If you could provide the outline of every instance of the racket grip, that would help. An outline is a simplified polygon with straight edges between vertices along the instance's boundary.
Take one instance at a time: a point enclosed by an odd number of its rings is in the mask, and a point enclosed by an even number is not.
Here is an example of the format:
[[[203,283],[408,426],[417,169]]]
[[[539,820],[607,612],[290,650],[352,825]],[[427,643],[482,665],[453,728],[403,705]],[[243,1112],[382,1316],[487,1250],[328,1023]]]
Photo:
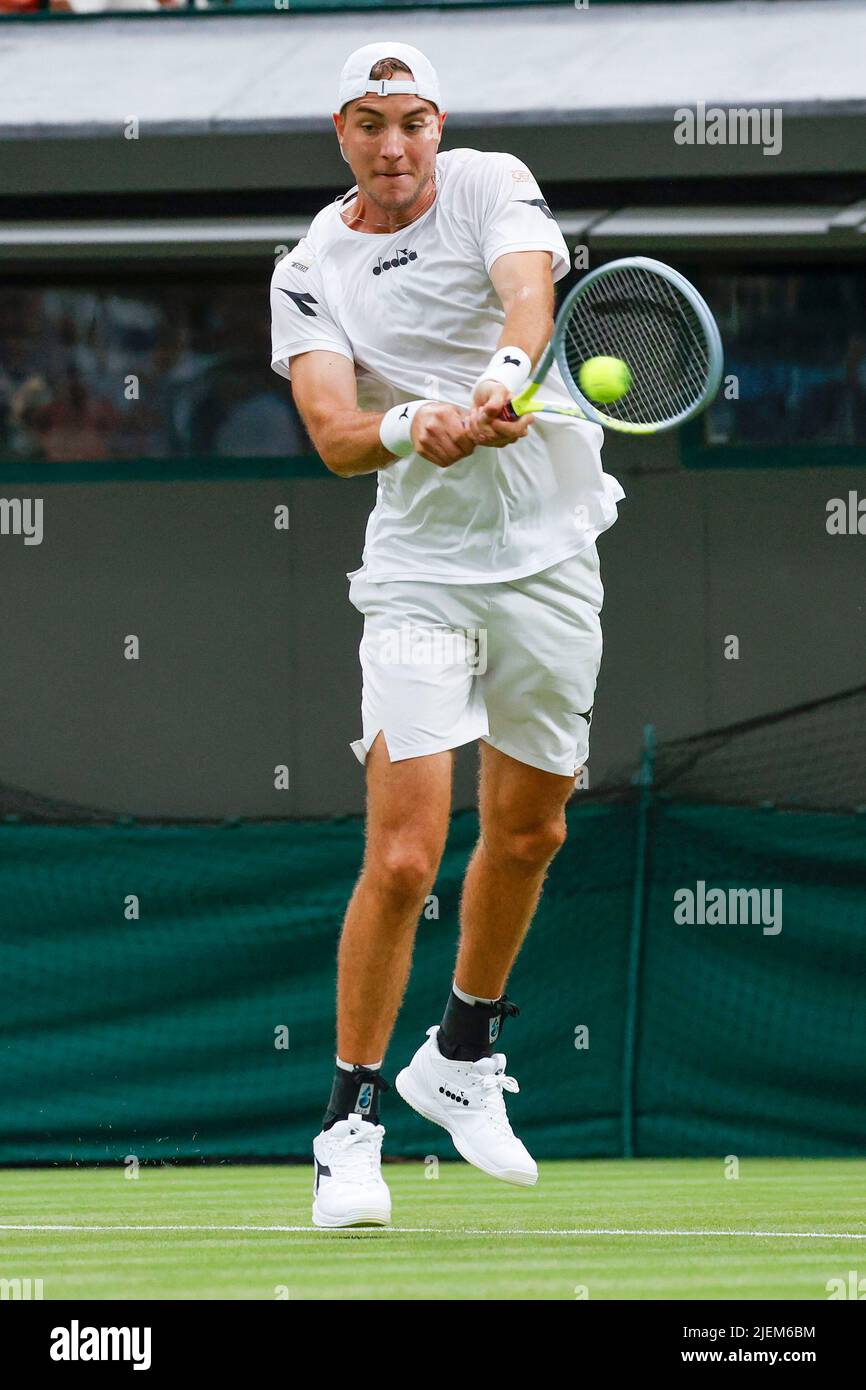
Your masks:
[[[506,403],[503,407],[500,413],[500,419],[511,422],[516,421],[519,417],[513,409],[510,403]]]

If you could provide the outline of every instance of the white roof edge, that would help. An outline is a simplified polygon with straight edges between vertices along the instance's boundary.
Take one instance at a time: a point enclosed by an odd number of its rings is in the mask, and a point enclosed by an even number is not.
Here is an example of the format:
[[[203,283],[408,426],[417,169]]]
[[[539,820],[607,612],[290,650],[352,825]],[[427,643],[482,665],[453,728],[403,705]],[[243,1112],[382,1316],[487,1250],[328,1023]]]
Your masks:
[[[134,113],[144,132],[320,129],[329,126],[339,70],[349,51],[370,39],[371,28],[406,31],[438,68],[446,107],[458,125],[587,123],[644,120],[686,105],[781,106],[789,115],[820,116],[830,111],[862,114],[866,100],[866,6],[858,0],[720,0],[710,3],[570,7],[545,5],[491,10],[467,9],[310,14],[289,12],[242,15],[103,17],[82,22],[28,24],[4,17],[0,50],[0,131],[6,135],[117,132]],[[50,74],[50,102],[46,103],[46,74]],[[486,60],[478,67],[479,44]]]

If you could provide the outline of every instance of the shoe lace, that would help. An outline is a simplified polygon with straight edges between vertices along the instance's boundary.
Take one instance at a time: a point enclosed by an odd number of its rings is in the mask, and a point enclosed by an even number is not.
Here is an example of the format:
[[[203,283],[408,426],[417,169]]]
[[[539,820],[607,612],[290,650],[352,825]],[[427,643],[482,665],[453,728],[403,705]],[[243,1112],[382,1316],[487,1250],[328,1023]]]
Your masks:
[[[480,1102],[492,1125],[501,1132],[509,1135],[513,1133],[507,1114],[503,1094],[503,1090],[518,1094],[519,1088],[517,1079],[502,1072],[484,1074],[478,1078],[477,1083],[479,1087]]]
[[[342,1137],[336,1144],[329,1160],[329,1165],[333,1176],[343,1181],[356,1182],[363,1182],[378,1175],[382,1142],[385,1131],[382,1125],[372,1126],[372,1133],[368,1130],[357,1129]]]

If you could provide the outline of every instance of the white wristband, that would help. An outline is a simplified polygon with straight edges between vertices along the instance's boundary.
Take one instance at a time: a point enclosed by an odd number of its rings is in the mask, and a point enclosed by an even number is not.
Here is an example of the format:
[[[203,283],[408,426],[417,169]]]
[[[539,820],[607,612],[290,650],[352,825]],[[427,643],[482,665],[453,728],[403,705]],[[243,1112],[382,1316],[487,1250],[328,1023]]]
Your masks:
[[[516,395],[528,381],[532,370],[531,358],[523,349],[512,346],[497,349],[486,368],[480,375],[473,388],[473,393],[482,380],[492,380],[504,385],[512,396]]]
[[[420,399],[411,402],[397,405],[388,410],[382,419],[379,431],[381,442],[388,451],[400,457],[405,457],[415,451],[411,435],[411,429],[415,414],[424,405],[437,403],[428,399]]]

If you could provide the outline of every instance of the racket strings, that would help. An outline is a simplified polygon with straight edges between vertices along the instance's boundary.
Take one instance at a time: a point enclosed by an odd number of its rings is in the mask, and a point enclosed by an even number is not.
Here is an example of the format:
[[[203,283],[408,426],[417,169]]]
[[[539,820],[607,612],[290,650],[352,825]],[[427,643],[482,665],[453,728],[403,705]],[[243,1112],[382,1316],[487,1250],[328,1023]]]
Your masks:
[[[590,357],[609,356],[625,361],[632,377],[629,389],[620,400],[595,407],[611,419],[642,425],[677,418],[704,397],[710,373],[709,351],[703,326],[694,306],[669,280],[644,267],[622,267],[600,277],[576,300],[563,333],[565,362],[575,384],[582,364]]]
[[[622,285],[613,287],[614,293],[599,293],[591,306],[593,334],[578,343],[578,356],[607,355],[623,359],[629,366],[632,382],[627,398],[611,404],[610,415],[642,422],[654,420],[685,407],[690,400],[688,333],[683,331],[677,315],[666,312],[669,306],[642,291],[642,286],[630,287]],[[600,345],[592,351],[593,339]]]
[[[629,363],[633,378],[632,399],[620,405],[618,414],[637,407],[638,418],[658,418],[658,407],[665,402],[674,406],[688,403],[695,383],[690,365],[694,363],[693,336],[689,319],[669,282],[629,268],[609,277],[606,291],[603,281],[592,305],[596,325],[608,346],[607,355],[621,357]]]

